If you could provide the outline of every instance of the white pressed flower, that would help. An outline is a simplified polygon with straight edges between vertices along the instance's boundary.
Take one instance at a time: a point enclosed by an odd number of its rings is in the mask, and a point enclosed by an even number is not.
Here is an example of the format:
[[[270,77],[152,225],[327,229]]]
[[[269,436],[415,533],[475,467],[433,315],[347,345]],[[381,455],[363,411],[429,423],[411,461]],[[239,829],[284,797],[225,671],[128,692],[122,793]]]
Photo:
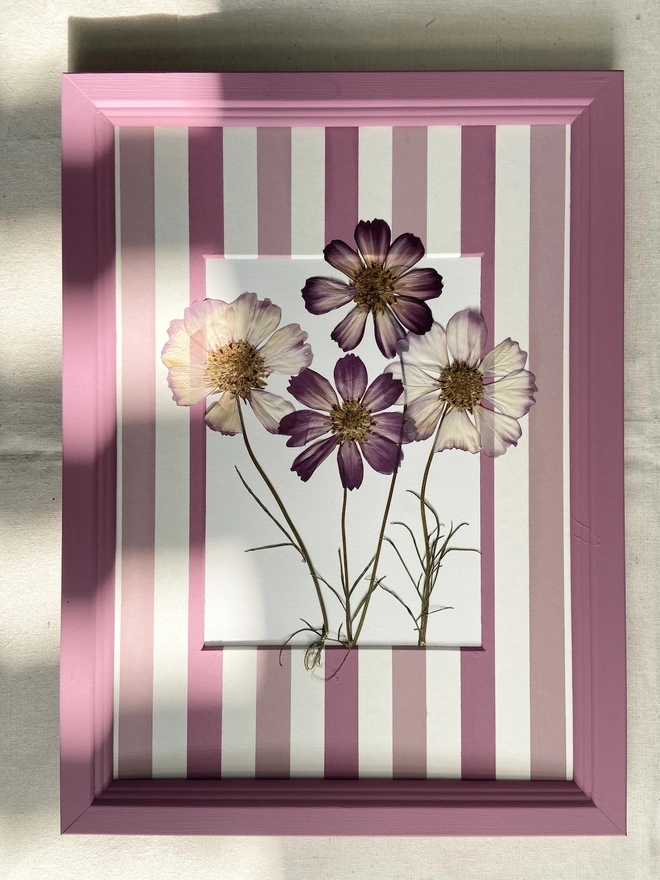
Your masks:
[[[398,346],[402,363],[392,364],[388,369],[397,377],[403,379],[406,391],[407,417],[404,430],[412,440],[426,440],[437,430],[433,451],[456,448],[475,453],[481,450],[489,457],[501,456],[510,445],[516,445],[522,433],[518,420],[527,413],[535,401],[533,395],[537,391],[534,374],[524,369],[527,356],[517,343],[508,338],[482,357],[487,337],[487,329],[483,317],[477,312],[466,310],[453,315],[445,329],[436,322],[425,336],[410,334]]]
[[[220,394],[220,398],[206,412],[206,423],[212,429],[228,435],[241,433],[239,400],[248,403],[263,426],[271,433],[277,433],[281,419],[295,408],[279,396],[264,390],[270,374],[297,375],[312,362],[312,352],[305,333],[297,323],[278,328],[282,310],[268,299],[258,300],[256,293],[244,293],[231,303],[211,299],[195,302],[185,310],[183,319],[172,320],[169,329],[169,338],[160,355],[168,370],[168,381],[175,402],[182,406],[191,406],[214,394]]]

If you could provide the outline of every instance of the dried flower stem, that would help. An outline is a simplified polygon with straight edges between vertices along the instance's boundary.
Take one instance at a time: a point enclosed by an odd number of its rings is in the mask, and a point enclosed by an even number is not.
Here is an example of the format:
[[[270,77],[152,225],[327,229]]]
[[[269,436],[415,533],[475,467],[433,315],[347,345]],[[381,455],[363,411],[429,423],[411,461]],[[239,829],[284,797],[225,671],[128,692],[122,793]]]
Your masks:
[[[258,461],[253,451],[247,435],[244,417],[239,400],[237,400],[243,438],[249,457],[271,493],[287,523],[298,545],[298,549],[306,564],[314,584],[321,611],[323,622],[322,633],[320,638],[323,642],[329,637],[329,625],[327,612],[321,589],[319,578],[312,564],[311,559],[303,541],[278,493]]]
[[[356,631],[352,640],[348,646],[353,646],[357,643],[364,624],[371,597],[375,591],[379,584],[377,577],[377,571],[384,539],[384,535],[387,524],[388,518],[397,478],[400,463],[401,443],[399,445],[399,459],[393,474],[383,516],[378,542],[368,589],[366,594],[361,603],[362,610]]]
[[[349,644],[353,642],[351,608],[350,604],[351,598],[351,593],[348,569],[347,537],[346,524],[346,517],[348,490],[344,487],[343,496],[341,518],[341,531],[342,543],[343,563],[342,582],[345,600],[346,639]]]
[[[426,488],[431,467],[436,452],[435,444],[439,435],[443,421],[448,410],[446,405],[441,415],[428,459],[426,465],[420,491],[420,510],[424,541],[424,554],[423,561],[424,579],[421,594],[421,611],[419,621],[419,631],[418,646],[424,646],[426,642],[429,615],[430,599],[434,584],[433,572],[434,572],[435,557],[430,548],[427,515]]]

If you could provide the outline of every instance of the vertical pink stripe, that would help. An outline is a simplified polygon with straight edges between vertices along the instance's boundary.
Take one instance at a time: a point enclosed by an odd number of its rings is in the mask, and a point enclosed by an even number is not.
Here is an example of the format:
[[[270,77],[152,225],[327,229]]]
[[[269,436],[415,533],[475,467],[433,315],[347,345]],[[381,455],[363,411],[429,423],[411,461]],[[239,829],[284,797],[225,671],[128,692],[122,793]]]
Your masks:
[[[326,678],[325,691],[325,778],[357,778],[359,770],[358,731],[358,674],[359,648],[354,648],[349,651],[339,646],[325,648],[325,659],[323,672]]]
[[[188,672],[188,777],[220,776],[221,763],[222,673],[222,649],[202,651],[204,639],[206,466],[206,427],[204,421],[205,403],[201,402],[190,410],[189,617]],[[190,248],[190,302],[206,297],[206,254],[221,254],[224,248],[223,205],[223,147],[222,128],[190,128],[189,133],[189,226]]]
[[[398,778],[426,777],[426,662],[425,651],[403,648],[392,648],[392,699],[393,777]],[[392,231],[394,237],[407,232],[414,234],[426,242],[427,206],[427,127],[412,126],[392,128]]]
[[[392,648],[393,747],[393,778],[422,778],[426,776],[426,651],[413,648]]]
[[[566,778],[565,726],[563,478],[563,388],[559,378],[563,369],[564,230],[565,214],[565,128],[561,126],[531,126],[530,255],[530,367],[535,374],[539,391],[536,404],[529,414],[529,461],[530,639],[531,776],[536,779]]]
[[[257,181],[258,203],[258,251],[260,256],[290,256],[291,252],[291,128],[263,127],[257,129]]]
[[[427,128],[421,126],[393,127],[392,134],[392,199],[393,237],[409,232],[420,238],[426,247],[427,227]]]
[[[354,232],[358,219],[358,128],[348,127],[338,127],[325,129],[325,146],[326,150],[325,165],[325,232],[326,244],[333,239],[340,239],[350,244],[354,241]]]
[[[481,454],[481,591],[482,649],[461,649],[461,706],[462,774],[464,778],[495,778],[495,677],[494,652],[494,461]],[[462,218],[461,249],[464,254],[482,254],[481,269],[481,310],[489,329],[489,339],[491,343],[494,323],[495,163],[495,126],[469,126],[462,129]]]
[[[357,778],[359,770],[358,731],[358,648],[347,651],[339,646],[325,648],[325,778]],[[358,220],[358,128],[325,128],[325,243],[337,238],[350,243],[354,241],[354,230]]]
[[[120,132],[120,164],[122,301],[122,545],[122,575],[119,714],[119,776],[150,777],[152,772],[153,634],[155,508],[155,361],[154,148],[152,129],[122,128]]]
[[[260,778],[288,778],[290,771],[291,686],[291,652],[289,648],[280,651],[279,647],[258,647],[257,652],[257,691],[255,777]]]

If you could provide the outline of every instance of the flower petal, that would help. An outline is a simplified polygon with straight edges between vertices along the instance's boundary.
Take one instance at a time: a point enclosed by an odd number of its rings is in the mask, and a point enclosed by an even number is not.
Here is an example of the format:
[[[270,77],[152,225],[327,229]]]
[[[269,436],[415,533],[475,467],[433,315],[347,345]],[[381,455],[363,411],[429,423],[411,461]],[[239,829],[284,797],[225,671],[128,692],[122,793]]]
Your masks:
[[[184,320],[172,320],[168,329],[168,339],[161,352],[161,357],[166,367],[199,365],[205,368],[207,355],[210,349],[201,344],[197,338],[191,337],[186,329]]]
[[[367,312],[356,306],[348,314],[334,329],[331,334],[331,338],[337,343],[342,350],[347,351],[354,349],[361,341],[363,337],[367,318]]]
[[[331,426],[328,416],[312,410],[300,410],[289,413],[281,421],[279,427],[279,434],[288,435],[287,446],[292,447],[304,446],[328,432]]]
[[[409,333],[407,337],[398,344],[397,349],[406,365],[411,364],[417,366],[430,373],[438,376],[449,364],[445,330],[439,323],[434,322],[430,330],[423,335]]]
[[[180,406],[192,406],[205,398],[216,390],[215,386],[210,380],[205,368],[194,366],[175,366],[168,369],[168,384],[172,392],[173,400]]]
[[[429,331],[433,323],[433,316],[431,311],[426,303],[404,297],[398,297],[397,301],[390,306],[399,320],[408,330],[418,335],[421,335]]]
[[[264,360],[264,365],[268,373],[278,373],[286,375],[296,375],[309,366],[313,358],[311,347],[306,341],[308,334],[297,324],[288,324],[276,331],[258,352]]]
[[[361,399],[367,386],[368,377],[366,367],[360,358],[352,354],[348,354],[338,360],[334,369],[334,378],[335,384],[343,399],[346,400],[350,398],[357,400]]]
[[[525,416],[535,402],[533,395],[537,390],[534,374],[525,370],[521,370],[484,386],[484,398],[504,414],[517,419]]]
[[[225,435],[234,435],[242,432],[238,406],[238,399],[226,391],[221,397],[207,412],[205,418],[206,423],[212,430],[217,431]]]
[[[406,413],[407,417],[404,427],[405,432],[414,440],[418,441],[425,440],[433,434],[445,404],[435,392],[414,402],[408,406]]]
[[[297,473],[301,480],[308,481],[316,469],[329,455],[336,446],[338,442],[337,434],[314,443],[297,456],[292,465],[291,470]]]
[[[352,279],[364,267],[358,255],[345,241],[334,239],[325,247],[323,252],[325,260],[331,265]]]
[[[361,221],[357,224],[354,235],[357,246],[366,264],[370,266],[383,266],[388,253],[391,240],[391,231],[389,226],[383,219],[376,219],[372,221]]]
[[[349,490],[352,490],[360,487],[363,479],[364,468],[361,454],[356,443],[352,441],[347,441],[340,444],[337,458],[340,477],[343,487]]]
[[[327,277],[315,276],[307,280],[302,292],[303,297],[307,311],[315,315],[323,314],[345,305],[353,299],[355,292],[347,283],[340,280]]]
[[[292,412],[294,408],[291,403],[278,395],[259,389],[253,389],[250,393],[249,403],[254,413],[265,428],[271,433],[275,434],[279,433],[279,426],[282,419],[287,415]]]
[[[399,412],[383,412],[375,415],[373,419],[373,423],[371,427],[371,432],[383,436],[397,444],[400,442],[405,443],[410,442],[410,439],[403,430],[403,413]]]
[[[435,452],[447,449],[459,449],[473,453],[479,452],[481,445],[479,433],[470,419],[465,410],[449,409],[443,419],[433,448]]]
[[[420,300],[427,300],[440,296],[443,288],[443,279],[435,269],[430,268],[412,269],[400,277],[394,282],[394,291],[396,295],[404,296]]]
[[[499,379],[513,372],[524,369],[528,354],[522,350],[517,342],[507,338],[485,356],[481,364],[480,369],[485,378]]]
[[[380,474],[392,474],[404,456],[397,443],[380,434],[370,432],[359,442],[362,453],[370,466]]]
[[[516,445],[522,433],[519,423],[515,418],[487,409],[479,404],[474,410],[477,429],[480,434],[483,452],[490,457],[497,457],[505,453],[509,445]]]
[[[396,403],[402,393],[403,389],[401,381],[393,376],[390,372],[384,372],[375,379],[368,388],[361,401],[364,407],[371,412],[379,412],[386,409]]]
[[[387,310],[374,313],[375,338],[379,349],[384,356],[391,359],[396,353],[396,345],[399,339],[405,337],[406,331],[396,319],[391,311]]]
[[[384,264],[385,268],[389,269],[395,277],[402,274],[413,266],[423,257],[425,252],[424,247],[420,239],[410,233],[404,233],[396,238],[390,247]]]
[[[387,366],[385,371],[403,382],[404,386],[404,398],[399,402],[409,404],[426,395],[439,390],[439,384],[436,380],[418,367],[405,363],[402,370],[401,363],[398,361]]]
[[[279,325],[281,318],[281,309],[267,298],[261,301],[255,293],[243,293],[231,305],[227,312],[227,323],[233,318],[232,340],[243,340],[257,348]]]
[[[231,329],[227,321],[227,313],[231,305],[221,300],[206,299],[202,301],[195,301],[184,310],[184,324],[186,332],[202,348],[207,352],[214,351],[232,340]]]
[[[300,403],[313,409],[329,412],[333,406],[338,406],[339,402],[336,393],[327,379],[312,369],[306,369],[297,376],[292,377],[288,386],[288,390]]]
[[[454,360],[467,363],[469,367],[474,367],[478,364],[487,339],[487,328],[483,317],[477,312],[470,310],[465,310],[455,314],[448,322],[446,332],[448,349]]]

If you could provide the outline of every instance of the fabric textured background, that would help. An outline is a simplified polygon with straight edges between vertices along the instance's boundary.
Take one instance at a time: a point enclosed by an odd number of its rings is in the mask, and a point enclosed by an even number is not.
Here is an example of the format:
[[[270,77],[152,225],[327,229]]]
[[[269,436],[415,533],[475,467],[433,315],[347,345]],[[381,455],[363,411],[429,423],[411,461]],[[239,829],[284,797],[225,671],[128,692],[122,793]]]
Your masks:
[[[656,294],[660,272],[659,151],[660,7],[655,0],[558,0],[551,8],[542,0],[445,0],[410,0],[406,5],[389,0],[328,0],[324,4],[304,0],[72,0],[3,0],[0,66],[2,81],[0,216],[3,357],[0,369],[0,507],[2,541],[0,545],[0,704],[3,708],[0,739],[3,791],[0,803],[0,873],[9,880],[28,878],[180,878],[208,876],[238,880],[326,880],[351,877],[516,880],[653,878],[660,855],[660,768],[656,745],[659,725],[659,603],[656,583],[660,557],[660,502],[654,488],[658,472],[660,407],[651,393],[660,367]],[[624,69],[626,73],[627,224],[626,301],[626,440],[629,732],[629,837],[621,838],[402,839],[60,837],[58,810],[58,686],[60,539],[60,333],[59,94],[61,71],[190,70],[545,69]]]

